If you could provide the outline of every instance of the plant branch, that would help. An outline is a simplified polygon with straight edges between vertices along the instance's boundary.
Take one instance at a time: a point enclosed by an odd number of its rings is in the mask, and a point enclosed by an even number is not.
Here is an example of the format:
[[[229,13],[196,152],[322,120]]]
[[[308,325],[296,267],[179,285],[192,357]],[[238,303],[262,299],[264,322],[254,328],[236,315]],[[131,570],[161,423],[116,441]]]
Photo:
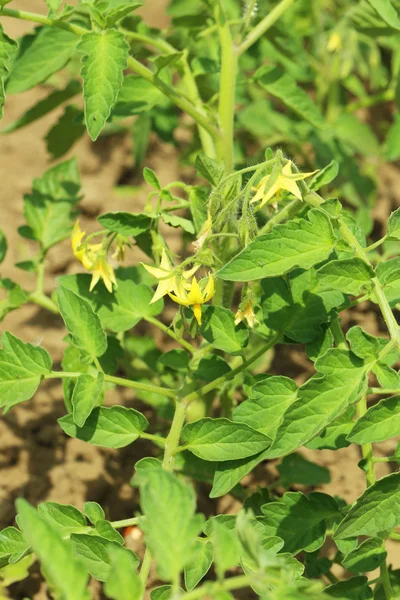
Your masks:
[[[149,69],[131,56],[128,59],[128,65],[132,70],[143,78],[151,83],[174,102],[177,106],[187,113],[216,140],[221,136],[219,130],[210,122],[210,118],[176,90],[169,86]],[[74,24],[55,19],[50,18],[40,14],[31,12],[4,8],[0,10],[0,15],[17,18],[52,27],[60,28],[80,36],[84,35],[90,32],[88,29]]]
[[[165,470],[172,472],[174,469],[174,455],[178,447],[181,433],[186,417],[187,401],[184,400],[176,403],[174,416],[169,434],[167,437],[165,447],[164,456],[162,465]]]
[[[56,304],[49,297],[44,294],[40,294],[36,292],[33,293],[28,296],[28,301],[48,310],[54,314],[59,314],[59,310]]]
[[[273,25],[288,8],[293,4],[294,0],[281,0],[281,2],[276,6],[255,26],[242,43],[239,48],[239,56],[245,52],[264,35],[269,28]]]
[[[247,587],[251,584],[252,578],[247,575],[238,575],[240,576],[233,577],[220,582],[207,583],[195,589],[180,596],[180,600],[200,600],[204,598],[215,598],[219,591],[231,591]]]
[[[104,380],[111,383],[124,387],[161,394],[170,398],[175,398],[176,392],[168,388],[157,386],[150,384],[130,380],[106,374],[104,374]],[[55,379],[59,378],[62,379],[69,378],[76,379],[83,373],[79,372],[68,372],[62,371],[58,372],[54,371],[45,375],[44,374],[44,379]]]
[[[146,317],[145,320],[150,323],[157,327],[187,350],[190,354],[194,354],[195,348],[188,342],[182,338],[179,338],[171,328],[167,326],[157,319],[152,317]]]
[[[278,332],[259,350],[249,358],[237,367],[232,369],[229,373],[218,378],[197,390],[191,392],[184,397],[187,404],[201,397],[211,391],[220,387],[225,383],[248,368],[253,363],[262,356],[276,344],[280,341],[284,333]]]

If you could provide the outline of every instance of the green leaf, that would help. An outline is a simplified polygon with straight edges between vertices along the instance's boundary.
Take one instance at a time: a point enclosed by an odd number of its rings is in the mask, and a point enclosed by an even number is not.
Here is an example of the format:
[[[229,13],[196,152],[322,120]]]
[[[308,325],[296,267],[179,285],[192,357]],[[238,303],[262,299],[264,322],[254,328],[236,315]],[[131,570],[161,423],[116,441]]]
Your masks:
[[[250,398],[239,405],[233,412],[233,420],[237,422],[243,423],[265,435],[273,439],[280,424],[284,414],[289,405],[293,403],[297,397],[297,387],[293,380],[286,377],[276,376],[271,376],[252,387]]]
[[[260,463],[268,457],[268,449],[262,452],[248,458],[237,460],[230,460],[222,462],[218,462],[215,472],[212,489],[210,493],[210,498],[214,498],[222,496],[226,494]]]
[[[78,48],[84,55],[82,62],[83,67],[81,73],[84,85],[85,116],[87,129],[92,140],[96,140],[110,115],[113,107],[116,102],[123,80],[123,72],[127,65],[129,47],[122,33],[111,29],[103,32],[92,32],[83,36],[79,44]]]
[[[322,289],[328,289],[339,290],[347,294],[358,295],[363,288],[370,284],[371,280],[375,275],[372,267],[359,258],[353,258],[349,259],[332,261],[320,268],[317,272],[317,276]]]
[[[242,348],[247,344],[249,334],[247,328],[243,326],[235,326],[235,317],[231,310],[222,307],[208,306],[203,309],[203,315],[201,329],[201,333],[206,340],[216,348],[233,355],[242,353]]]
[[[12,66],[11,72],[7,82],[7,93],[12,94],[19,93],[28,90],[45,81],[52,75],[64,67],[75,52],[80,37],[68,31],[53,27],[43,27],[37,29],[33,39],[29,46],[18,54]]]
[[[296,554],[302,550],[310,552],[314,551],[321,547],[325,540],[326,526],[327,520],[338,515],[339,511],[335,499],[325,494],[314,492],[306,496],[300,492],[286,492],[279,502],[273,502],[263,505],[262,510],[264,517],[262,521],[264,528],[264,534],[270,536],[277,536],[284,540],[284,550],[292,554]]]
[[[141,320],[147,318],[151,318],[159,314],[162,310],[164,305],[162,299],[150,305],[150,302],[153,296],[153,291],[147,286],[142,284],[138,285],[128,279],[120,282],[117,277],[118,287],[107,301],[98,311],[98,315],[104,327],[117,333],[127,331],[136,325]]]
[[[398,159],[400,156],[400,115],[395,113],[394,118],[394,123],[391,125],[386,133],[385,148],[385,154],[386,160],[391,161],[399,160]]]
[[[122,535],[115,529],[109,521],[103,519],[96,522],[95,528],[95,532],[101,537],[109,541],[114,542],[122,546],[124,545],[124,539]]]
[[[35,104],[20,117],[5,127],[2,131],[3,134],[8,134],[32,123],[46,115],[53,110],[79,93],[81,88],[80,84],[75,80],[71,80],[64,89],[51,92],[47,97]]]
[[[106,229],[113,232],[118,233],[124,236],[130,236],[134,237],[147,231],[151,223],[151,218],[147,215],[138,213],[138,214],[123,212],[109,212],[111,213],[106,213],[98,217],[98,222]]]
[[[135,555],[128,550],[121,547],[99,536],[84,534],[71,534],[71,543],[75,554],[81,563],[94,578],[100,581],[107,581],[110,576],[112,571],[110,554],[114,549],[119,550],[130,555],[133,563],[137,568],[139,561],[135,559]]]
[[[162,219],[166,224],[176,228],[180,228],[184,231],[188,233],[194,235],[195,231],[193,223],[189,220],[176,215],[171,214],[167,212],[161,212]]]
[[[362,576],[358,576],[349,579],[345,581],[341,581],[325,588],[324,593],[333,598],[340,600],[369,600],[373,597],[371,589],[368,585],[368,581],[366,577]]]
[[[47,352],[42,348],[23,342],[8,332],[4,332],[2,338],[3,349],[0,350],[0,394],[1,396],[0,405],[7,410],[16,404],[29,399],[34,395],[41,381],[43,376],[51,371],[52,363],[51,358]]]
[[[73,345],[81,350],[82,359],[84,363],[93,362],[95,358],[104,354],[107,348],[107,339],[98,317],[88,303],[73,292],[64,287],[59,287],[57,293],[58,302],[61,314],[67,329],[71,335]]]
[[[374,484],[368,488],[356,502],[339,525],[337,529],[334,537],[340,540],[361,535],[372,536],[384,531],[389,530],[400,524],[400,472],[397,472],[380,479]]]
[[[39,559],[52,588],[56,590],[64,600],[88,600],[90,596],[87,590],[88,576],[86,571],[80,561],[75,558],[71,546],[65,543],[60,534],[38,514],[36,510],[23,499],[18,499],[15,504],[19,513],[18,517],[25,539],[32,547]]]
[[[383,545],[382,539],[374,537],[368,539],[363,542],[355,549],[346,555],[342,560],[342,564],[344,568],[355,573],[362,573],[372,571],[379,567],[386,559],[387,553]]]
[[[399,432],[400,422],[400,396],[383,399],[377,404],[368,409],[366,413],[358,419],[348,437],[349,441],[360,445],[375,442],[381,442],[396,436]]]
[[[106,15],[106,21],[107,27],[111,27],[130,14],[134,10],[142,6],[142,3],[134,3],[130,2],[132,3],[127,3],[117,6],[109,11]]]
[[[346,337],[350,344],[352,352],[358,356],[369,361],[374,361],[378,359],[379,355],[388,344],[388,340],[384,338],[379,338],[366,333],[360,326],[355,326],[347,331]],[[394,359],[395,362],[396,357]]]
[[[92,524],[96,526],[96,523],[105,519],[105,514],[102,508],[97,502],[93,502],[89,501],[90,502],[85,502],[84,507],[84,512],[87,517]]]
[[[364,156],[378,156],[380,151],[378,139],[371,128],[367,123],[362,121],[353,114],[342,112],[335,122],[331,133],[343,143],[348,146],[351,153],[357,152]]]
[[[211,537],[214,548],[214,559],[216,570],[219,580],[222,580],[226,571],[238,565],[240,561],[240,549],[236,532],[228,527],[220,520],[214,519],[212,522],[212,533]]]
[[[164,99],[163,93],[151,83],[135,75],[127,75],[124,79],[121,89],[118,96],[117,102],[112,112],[112,117],[128,117],[146,112],[152,110],[154,106],[161,103]]]
[[[388,25],[392,28],[399,31],[400,29],[400,20],[399,15],[392,3],[388,0],[367,0],[376,12],[383,20]]]
[[[217,186],[221,180],[224,174],[224,165],[219,163],[214,159],[209,158],[205,155],[201,153],[197,155],[195,163],[195,167],[198,173],[206,179],[210,183],[214,186]]]
[[[307,343],[311,342],[322,333],[324,328],[337,314],[335,308],[343,304],[346,298],[340,291],[321,291],[315,270],[310,269],[305,271],[296,270],[292,272],[288,278],[274,278],[263,280],[261,284],[263,292],[261,299],[265,325],[275,331],[285,331],[285,335],[296,342]]]
[[[283,486],[287,488],[293,483],[310,486],[315,486],[325,484],[330,482],[330,477],[329,470],[321,466],[309,461],[299,454],[294,453],[284,457],[281,464],[276,467],[279,473],[279,478]]]
[[[195,516],[196,498],[192,487],[184,483],[171,473],[158,469],[147,470],[145,477],[139,483],[141,490],[141,507],[146,518],[142,524],[147,546],[155,559],[159,575],[165,581],[176,581],[179,575],[187,564],[191,561],[195,547],[196,537],[202,526],[202,519],[199,519],[200,515]]]
[[[99,397],[103,387],[104,377],[102,373],[98,373],[96,378],[89,374],[83,374],[79,376],[76,382],[72,396],[73,416],[74,423],[79,427],[83,427],[87,419],[98,403]]]
[[[325,128],[325,121],[319,109],[314,103],[307,92],[297,86],[296,82],[289,74],[284,72],[278,67],[263,67],[256,72],[255,77],[257,81],[268,93],[277,98],[302,118],[311,123],[314,127],[321,128]]]
[[[379,383],[382,387],[400,391],[400,374],[392,368],[382,363],[378,362],[372,369],[377,378]]]
[[[361,387],[365,382],[365,375],[367,368],[362,360],[351,353],[343,350],[333,349],[326,352],[315,364],[318,373],[312,377],[299,389],[298,400],[289,406],[278,429],[273,443],[267,453],[269,459],[286,455],[308,442],[339,416],[351,403],[355,402],[361,391]]]
[[[5,82],[9,73],[9,64],[11,61],[11,57],[17,47],[17,43],[13,40],[5,33],[3,28],[0,23],[0,120],[3,116],[3,109],[5,101]]]
[[[351,405],[341,416],[336,419],[317,436],[305,445],[311,449],[324,449],[335,450],[348,447],[350,443],[347,439],[347,437],[354,425],[354,418],[356,411],[355,406]]]
[[[143,176],[146,182],[155,189],[161,191],[161,185],[157,176],[154,170],[148,167],[145,167],[143,171]]]
[[[136,571],[138,564],[134,554],[125,550],[114,547],[108,547],[108,553],[111,559],[111,568],[106,582],[104,588],[106,595],[113,600],[140,600],[143,596],[143,585]]]
[[[40,242],[45,251],[70,235],[72,228],[72,220],[74,216],[74,205],[79,201],[80,178],[76,160],[72,159],[61,163],[45,172],[41,178],[34,180],[31,194],[24,196],[24,215],[30,229],[30,239],[34,239]]]
[[[317,172],[312,179],[309,184],[309,189],[316,191],[322,187],[330,183],[337,177],[339,170],[339,165],[336,160],[332,160],[327,166]]]
[[[182,349],[174,349],[163,353],[158,360],[158,364],[162,365],[173,370],[182,371],[186,371],[190,362],[190,358],[186,351]]]
[[[68,435],[90,443],[94,445],[111,448],[120,448],[130,444],[140,437],[141,433],[148,427],[148,422],[146,418],[136,410],[119,406],[115,406],[108,408],[101,407],[94,409],[82,428],[75,425],[72,415],[67,415],[59,419],[58,422],[64,432]]]
[[[199,540],[194,544],[193,556],[192,560],[185,566],[184,571],[185,585],[187,590],[191,592],[205,576],[209,570],[213,561],[214,554],[212,542],[204,542]]]
[[[334,237],[332,228],[328,217],[316,208],[308,212],[308,219],[293,220],[286,224],[275,226],[271,233],[258,237],[228,263],[217,274],[223,280],[247,282],[268,277],[273,277],[285,274],[296,267],[307,269],[327,258],[334,248]]]
[[[174,590],[172,586],[168,585],[164,585],[156,588],[151,591],[150,595],[150,599],[153,600],[173,600],[173,598]],[[183,593],[183,589],[179,588],[180,593]]]
[[[2,568],[8,564],[16,562],[29,550],[29,546],[23,537],[20,531],[14,527],[8,527],[1,531],[0,532],[0,568]]]
[[[234,459],[246,458],[265,450],[272,440],[261,434],[244,424],[234,422],[224,418],[205,418],[194,422],[186,424],[182,431],[182,438],[188,450],[200,458],[211,461],[228,461]]]
[[[387,237],[390,239],[400,240],[400,208],[399,208],[391,214],[388,221],[387,228]]]
[[[192,375],[194,379],[209,382],[213,381],[219,377],[228,374],[231,370],[231,369],[227,362],[221,357],[217,355],[210,355],[212,356],[207,356],[201,359],[195,370]]]
[[[171,67],[177,63],[179,63],[180,59],[184,56],[184,52],[175,52],[164,55],[160,55],[154,60],[154,64],[156,68],[157,76],[161,70],[167,66]]]
[[[50,18],[54,18],[56,16],[59,9],[62,3],[62,0],[46,0],[46,3],[48,7],[48,15]]]
[[[69,105],[65,109],[63,114],[55,124],[50,128],[45,137],[48,152],[51,156],[53,161],[65,155],[82,136],[85,131],[85,126],[83,123],[83,113],[80,108],[73,105]]]
[[[81,530],[87,526],[86,520],[83,514],[78,509],[71,505],[65,504],[61,504],[54,502],[45,502],[38,505],[38,514],[54,528],[56,529],[64,536]]]

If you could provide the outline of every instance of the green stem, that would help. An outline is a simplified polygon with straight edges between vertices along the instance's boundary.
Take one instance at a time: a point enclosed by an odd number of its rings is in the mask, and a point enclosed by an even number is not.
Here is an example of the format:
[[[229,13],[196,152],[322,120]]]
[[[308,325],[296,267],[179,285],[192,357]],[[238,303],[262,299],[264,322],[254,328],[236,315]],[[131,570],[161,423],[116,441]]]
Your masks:
[[[170,431],[166,441],[163,461],[162,465],[165,470],[172,472],[174,469],[174,455],[178,447],[181,433],[185,420],[186,415],[187,401],[184,400],[176,403],[175,412]]]
[[[395,532],[391,532],[388,537],[396,541],[400,541],[400,533]]]
[[[114,521],[110,523],[115,529],[118,529],[136,525],[138,524],[141,518],[142,517],[133,517],[131,518],[124,519],[122,520]]]
[[[281,0],[281,2],[272,9],[251,31],[239,47],[239,56],[245,52],[264,35],[269,28],[273,25],[288,8],[293,4],[294,0]]]
[[[300,209],[304,204],[301,200],[293,200],[272,217],[269,220],[263,228],[261,229],[260,234],[265,234],[272,230],[274,226],[295,215]]]
[[[133,57],[131,55],[128,59],[128,65],[131,70],[136,73],[149,82],[162,92],[182,110],[188,114],[214,138],[219,139],[221,135],[219,130],[212,123],[209,116],[200,112],[193,103],[179,93],[176,89],[169,86],[149,69]]]
[[[203,396],[209,392],[222,386],[223,384],[242,372],[263,355],[276,344],[280,341],[283,335],[281,332],[278,332],[259,350],[253,355],[239,366],[233,369],[228,373],[216,379],[197,390],[191,392],[185,396],[184,400],[189,403]]]
[[[52,19],[44,15],[27,11],[3,8],[0,11],[0,15],[16,18],[52,27],[56,27],[70,32],[80,36],[90,32],[89,30],[83,27],[70,23],[55,19]]]
[[[373,462],[376,463],[395,462],[399,462],[400,458],[400,457],[392,456],[388,457],[373,457]]]
[[[46,257],[42,256],[40,262],[38,263],[37,270],[36,290],[35,292],[39,297],[44,295],[44,281],[45,265],[44,261]]]
[[[150,441],[152,441],[158,446],[165,447],[166,442],[166,438],[156,435],[147,433],[143,433],[140,435],[141,439],[146,439]]]
[[[385,294],[382,286],[377,277],[373,277],[371,281],[374,293],[392,340],[394,342],[398,349],[400,349],[400,330],[396,320]],[[366,253],[345,222],[338,218],[339,231],[344,239],[354,251],[355,255],[371,266],[371,264]]]
[[[147,546],[146,548],[142,564],[140,569],[139,576],[143,586],[143,591],[145,592],[147,582],[149,575],[152,562],[152,556]]]
[[[369,252],[377,248],[383,244],[386,240],[386,235],[374,243],[368,246],[365,250],[365,252]]]
[[[152,317],[146,317],[145,320],[150,323],[157,327],[187,350],[190,354],[194,354],[195,348],[188,342],[182,338],[179,338],[171,328],[167,326],[157,319]]]
[[[59,310],[57,306],[49,297],[44,294],[39,294],[36,292],[33,293],[28,296],[28,301],[48,310],[54,314],[59,314]]]
[[[257,7],[257,0],[248,0],[247,7],[246,7],[243,19],[243,23],[241,29],[241,33],[242,35],[246,33]]]
[[[361,445],[361,450],[363,458],[366,462],[366,478],[367,486],[369,487],[374,484],[376,479],[375,476],[372,444],[370,443],[365,444]],[[359,419],[366,413],[367,409],[367,404],[366,395],[364,395],[357,404],[357,418]]]
[[[207,583],[195,589],[180,596],[180,600],[200,600],[206,598],[215,598],[219,591],[231,591],[247,587],[251,584],[252,578],[247,575],[238,575],[240,576],[233,577],[220,582]]]
[[[370,387],[372,388],[368,388],[368,393],[371,394],[394,395],[400,394],[400,389],[393,388],[384,388]]]
[[[389,573],[388,568],[386,561],[385,561],[381,564],[380,569],[380,574],[381,580],[385,595],[386,600],[391,600],[394,596],[393,597],[393,592],[391,586]]]
[[[235,110],[236,80],[238,64],[238,55],[237,48],[233,41],[229,24],[226,18],[220,1],[216,3],[215,15],[218,29],[221,51],[221,67],[219,101],[219,119],[222,135],[218,143],[218,158],[224,161],[225,167],[225,172],[228,174],[232,172],[234,167],[234,120]]]
[[[106,374],[104,374],[104,380],[111,383],[124,387],[161,394],[170,398],[175,398],[176,392],[170,389],[141,382],[134,381]],[[76,379],[83,373],[79,372],[67,372],[63,371],[57,372],[54,371],[45,375],[44,374],[44,379],[54,379],[58,378],[62,379],[69,378]]]

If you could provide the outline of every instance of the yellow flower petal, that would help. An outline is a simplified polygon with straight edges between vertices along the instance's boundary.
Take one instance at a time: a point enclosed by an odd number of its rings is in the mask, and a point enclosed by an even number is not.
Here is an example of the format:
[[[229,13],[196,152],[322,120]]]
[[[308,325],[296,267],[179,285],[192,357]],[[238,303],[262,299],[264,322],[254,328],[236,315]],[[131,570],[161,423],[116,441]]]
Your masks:
[[[194,315],[199,325],[201,325],[202,319],[202,311],[201,304],[195,304],[194,303],[193,308]]]

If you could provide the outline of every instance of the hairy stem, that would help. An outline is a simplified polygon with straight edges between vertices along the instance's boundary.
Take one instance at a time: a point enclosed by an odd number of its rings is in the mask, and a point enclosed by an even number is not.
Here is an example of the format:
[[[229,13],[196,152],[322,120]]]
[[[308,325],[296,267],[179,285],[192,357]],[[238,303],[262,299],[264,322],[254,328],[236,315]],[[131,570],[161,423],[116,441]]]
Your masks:
[[[59,314],[59,310],[57,306],[49,297],[44,294],[40,294],[36,292],[33,293],[28,296],[28,301],[48,310],[54,314]]]
[[[176,403],[175,412],[170,431],[166,441],[163,461],[162,465],[165,470],[170,472],[174,470],[174,455],[178,447],[181,433],[185,420],[186,415],[187,401],[181,401]]]
[[[334,339],[337,348],[345,350],[349,348],[345,337],[341,328],[340,321],[338,317],[332,321],[330,325],[330,329]]]
[[[250,47],[260,39],[266,32],[294,2],[294,0],[281,0],[281,2],[277,5],[252,29],[239,48],[239,53],[240,55],[247,51]]]
[[[150,323],[154,325],[164,332],[167,335],[177,342],[191,354],[195,353],[195,348],[188,342],[182,338],[179,338],[171,328],[167,326],[157,319],[152,317],[146,317],[145,320]]]
[[[238,63],[238,55],[237,48],[233,40],[229,24],[226,18],[222,7],[221,2],[217,2],[215,11],[221,50],[221,67],[219,101],[219,118],[222,135],[218,143],[218,158],[224,161],[225,167],[225,172],[228,174],[233,171],[234,163],[234,125],[236,82]]]

